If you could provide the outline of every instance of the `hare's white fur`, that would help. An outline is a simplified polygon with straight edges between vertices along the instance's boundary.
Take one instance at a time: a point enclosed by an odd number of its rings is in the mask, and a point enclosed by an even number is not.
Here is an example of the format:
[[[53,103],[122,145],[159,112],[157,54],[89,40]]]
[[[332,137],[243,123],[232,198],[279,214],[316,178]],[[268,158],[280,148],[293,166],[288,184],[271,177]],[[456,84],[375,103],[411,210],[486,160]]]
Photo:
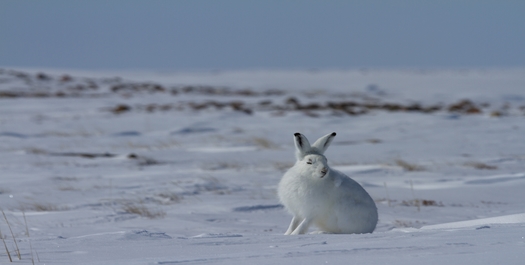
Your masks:
[[[281,202],[293,216],[291,223],[285,235],[303,234],[307,232],[310,225],[314,224],[320,229],[319,233],[371,233],[375,229],[378,219],[377,208],[374,201],[361,185],[341,172],[330,168],[324,153],[337,133],[333,132],[318,139],[314,144],[310,145],[305,136],[299,133],[294,134],[297,161],[294,166],[285,173],[278,186],[278,195]]]

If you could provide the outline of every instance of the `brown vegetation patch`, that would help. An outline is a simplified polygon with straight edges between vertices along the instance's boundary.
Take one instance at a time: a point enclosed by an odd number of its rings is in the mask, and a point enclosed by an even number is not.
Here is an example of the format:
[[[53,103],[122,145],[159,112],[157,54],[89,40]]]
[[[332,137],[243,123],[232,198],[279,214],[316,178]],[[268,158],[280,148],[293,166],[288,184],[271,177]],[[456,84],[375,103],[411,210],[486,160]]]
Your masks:
[[[406,162],[406,161],[399,159],[398,158],[395,162],[398,166],[402,167],[404,170],[409,171],[424,171],[425,169],[424,167],[416,164]]]
[[[67,152],[63,153],[49,153],[50,155],[57,156],[62,156],[79,157],[92,159],[97,158],[111,158],[116,156],[115,154],[105,153],[89,153],[77,152],[79,153],[73,152]]]
[[[468,162],[464,163],[465,166],[472,167],[476,169],[485,170],[495,170],[499,167],[490,165],[480,162],[478,162],[470,161],[472,162]]]
[[[414,199],[412,200],[403,200],[401,203],[401,205],[406,206],[417,206],[415,207],[424,206],[429,206],[444,207],[444,204],[441,202],[437,202],[434,200],[424,200]]]
[[[461,100],[460,102],[453,104],[452,104],[448,107],[448,111],[451,112],[455,112],[465,114],[481,114],[482,112],[481,108],[479,107],[471,101],[469,100]]]
[[[54,204],[42,202],[32,202],[30,203],[24,203],[22,207],[21,208],[26,211],[36,211],[40,212],[57,211],[65,211],[69,209],[68,207],[64,206],[59,206]]]
[[[151,219],[153,219],[165,217],[166,214],[167,213],[161,210],[156,210],[149,208],[145,205],[143,204],[127,203],[122,208],[124,212],[132,214],[137,214],[137,215]]]
[[[287,97],[285,91],[276,89],[256,90],[249,88],[235,88],[220,86],[198,85],[184,85],[170,86],[152,82],[140,82],[124,80],[118,77],[110,78],[87,78],[73,77],[67,74],[59,75],[53,75],[45,73],[28,73],[14,70],[0,69],[0,79],[3,84],[8,84],[9,90],[0,91],[0,99],[23,98],[57,98],[80,97],[107,97],[113,95],[117,95],[127,98],[137,94],[155,94],[162,93],[176,97],[182,94],[197,95],[211,97],[237,97],[241,98],[268,97],[277,97],[285,102],[275,103],[267,98],[263,98],[257,103],[251,103],[240,100],[225,102],[214,100],[202,102],[180,102],[168,104],[160,104],[156,103],[143,105],[131,106],[127,104],[119,104],[108,109],[115,114],[121,114],[132,111],[145,111],[150,113],[160,111],[179,111],[188,109],[199,111],[211,109],[222,110],[229,109],[250,115],[257,111],[271,111],[273,116],[281,116],[290,111],[299,111],[310,117],[322,117],[322,111],[332,112],[333,115],[348,115],[352,116],[363,115],[379,111],[396,113],[401,112],[429,114],[439,112],[448,112],[464,115],[481,114],[485,112],[492,117],[500,117],[512,113],[525,114],[525,106],[517,107],[518,111],[511,111],[512,106],[506,103],[500,110],[486,109],[491,106],[487,103],[477,103],[467,99],[447,104],[433,104],[384,102],[385,97],[379,97],[364,96],[359,93],[344,94],[354,100],[331,100],[303,103],[296,96]],[[338,94],[332,95],[316,92],[306,92],[301,95],[309,100],[314,99],[320,94],[342,99]],[[372,85],[367,89],[378,92],[377,86]]]

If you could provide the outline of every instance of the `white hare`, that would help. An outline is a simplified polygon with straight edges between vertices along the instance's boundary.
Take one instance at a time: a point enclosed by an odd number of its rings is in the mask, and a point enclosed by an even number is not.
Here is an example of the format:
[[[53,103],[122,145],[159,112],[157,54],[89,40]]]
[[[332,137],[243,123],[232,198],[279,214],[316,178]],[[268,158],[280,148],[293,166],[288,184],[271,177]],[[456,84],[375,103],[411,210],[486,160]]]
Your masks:
[[[335,131],[320,138],[311,146],[306,137],[298,132],[294,134],[297,161],[294,166],[285,173],[278,186],[278,195],[281,202],[289,212],[293,214],[293,218],[285,235],[294,235],[306,233],[310,225],[314,224],[321,230],[317,233],[371,233],[375,229],[378,219],[377,208],[374,201],[361,185],[341,172],[330,168],[327,164],[327,160],[324,153],[336,135]]]

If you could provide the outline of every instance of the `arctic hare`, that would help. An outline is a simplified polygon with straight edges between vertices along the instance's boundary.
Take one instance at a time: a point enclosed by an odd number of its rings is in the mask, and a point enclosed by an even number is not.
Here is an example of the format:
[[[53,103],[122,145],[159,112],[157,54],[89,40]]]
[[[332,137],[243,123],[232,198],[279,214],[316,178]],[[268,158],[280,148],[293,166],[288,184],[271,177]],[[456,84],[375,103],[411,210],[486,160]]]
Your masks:
[[[299,133],[294,133],[297,163],[285,173],[278,186],[278,195],[281,202],[289,212],[293,214],[293,218],[285,235],[294,235],[307,233],[309,225],[314,224],[321,230],[317,233],[371,233],[375,229],[378,219],[377,208],[374,201],[361,185],[341,172],[330,168],[327,163],[327,159],[323,154],[337,133],[333,132],[320,138],[311,146],[306,137]]]

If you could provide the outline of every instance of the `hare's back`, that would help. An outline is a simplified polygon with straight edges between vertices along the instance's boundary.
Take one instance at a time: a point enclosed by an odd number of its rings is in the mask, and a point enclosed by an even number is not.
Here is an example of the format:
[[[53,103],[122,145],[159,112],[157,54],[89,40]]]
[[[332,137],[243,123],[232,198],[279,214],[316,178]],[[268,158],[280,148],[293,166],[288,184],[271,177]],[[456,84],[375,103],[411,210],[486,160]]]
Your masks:
[[[362,204],[369,205],[373,205],[375,209],[375,204],[373,200],[366,190],[357,182],[351,178],[340,172],[336,172],[339,174],[340,180],[339,179],[340,184],[339,187],[336,187],[336,192],[334,192],[338,198],[344,202],[357,205]]]

